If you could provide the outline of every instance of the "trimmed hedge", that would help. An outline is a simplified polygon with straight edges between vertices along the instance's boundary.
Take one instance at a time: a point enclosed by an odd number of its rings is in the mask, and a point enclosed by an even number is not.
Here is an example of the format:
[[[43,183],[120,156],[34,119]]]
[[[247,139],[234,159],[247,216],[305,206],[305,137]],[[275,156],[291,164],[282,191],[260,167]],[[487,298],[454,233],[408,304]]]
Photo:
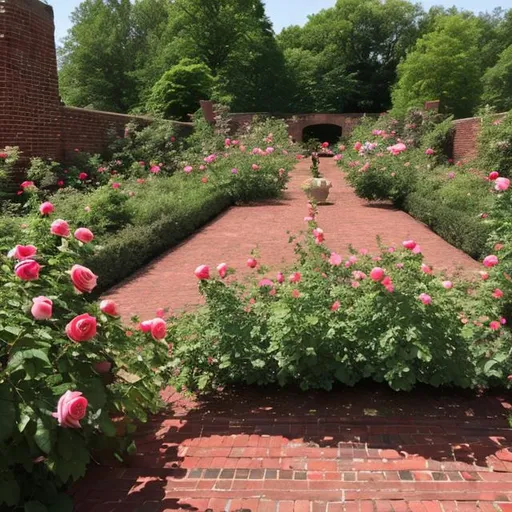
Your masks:
[[[130,226],[111,236],[99,251],[86,259],[85,264],[99,276],[99,292],[104,291],[127,277],[147,263],[155,257],[172,248],[192,234],[227,208],[232,205],[232,199],[223,192],[217,191],[207,195],[194,195],[186,205],[171,214],[156,221],[149,225]]]

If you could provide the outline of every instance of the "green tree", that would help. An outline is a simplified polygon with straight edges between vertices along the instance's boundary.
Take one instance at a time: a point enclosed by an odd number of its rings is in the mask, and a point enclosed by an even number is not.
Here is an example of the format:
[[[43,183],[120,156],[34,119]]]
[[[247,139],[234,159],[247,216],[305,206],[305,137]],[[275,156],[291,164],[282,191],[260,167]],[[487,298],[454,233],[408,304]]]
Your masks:
[[[172,118],[189,121],[188,114],[194,113],[199,107],[199,100],[210,98],[213,83],[213,79],[207,66],[201,63],[195,63],[189,59],[185,59],[165,73],[154,85],[147,103],[147,109],[151,112],[157,113],[168,119]]]
[[[435,25],[435,29],[418,40],[415,48],[398,67],[399,80],[393,94],[393,112],[402,116],[410,107],[421,107],[426,100],[439,99],[441,110],[459,117],[470,116],[478,104],[481,90],[481,80],[482,65],[479,44],[481,36],[478,21],[474,18],[467,18],[460,14],[439,18]]]
[[[130,17],[132,6],[129,0],[84,0],[71,15],[73,24],[59,52],[60,70],[60,89],[64,101],[70,105],[122,112],[126,111],[135,103],[137,96],[135,85],[130,73],[134,68],[134,47],[132,43]]]
[[[512,109],[512,44],[500,54],[498,61],[495,66],[487,70],[483,77],[483,85],[484,91],[482,97],[482,102],[494,107],[499,111],[507,111]]]

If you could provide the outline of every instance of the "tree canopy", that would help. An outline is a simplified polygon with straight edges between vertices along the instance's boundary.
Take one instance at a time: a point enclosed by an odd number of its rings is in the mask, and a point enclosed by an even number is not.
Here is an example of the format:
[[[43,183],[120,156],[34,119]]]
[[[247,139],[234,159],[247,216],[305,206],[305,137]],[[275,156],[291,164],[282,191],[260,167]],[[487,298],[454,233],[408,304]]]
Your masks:
[[[155,107],[155,92],[165,80],[169,91],[170,78],[183,68],[182,59],[190,59],[211,77],[210,85],[204,88],[203,73],[189,73],[185,81],[190,91],[209,93],[211,99],[229,105],[233,111],[312,112],[382,112],[393,107],[396,112],[419,105],[425,100],[440,99],[443,110],[459,116],[471,115],[479,105],[490,103],[500,109],[506,107],[510,98],[508,74],[512,41],[512,12],[501,9],[479,15],[454,8],[433,7],[426,13],[419,4],[406,0],[338,0],[334,6],[311,15],[304,26],[289,26],[276,36],[262,0],[84,0],[71,16],[73,24],[59,52],[61,94],[65,102],[71,105],[123,112],[144,112]],[[198,107],[195,100],[182,99],[186,112],[175,107],[162,109],[165,115],[183,117]]]

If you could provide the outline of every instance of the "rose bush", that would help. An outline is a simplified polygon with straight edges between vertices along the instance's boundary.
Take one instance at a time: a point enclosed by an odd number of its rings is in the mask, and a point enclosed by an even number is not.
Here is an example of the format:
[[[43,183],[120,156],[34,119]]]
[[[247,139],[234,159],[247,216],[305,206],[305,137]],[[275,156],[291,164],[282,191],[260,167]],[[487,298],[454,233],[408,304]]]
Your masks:
[[[0,508],[26,505],[25,510],[46,510],[45,506],[53,506],[52,510],[72,510],[72,505],[62,492],[67,484],[83,475],[93,451],[107,447],[121,455],[136,449],[130,440],[116,436],[116,421],[123,420],[127,432],[134,432],[137,422],[146,420],[147,414],[158,410],[161,404],[159,392],[168,382],[168,344],[166,340],[166,323],[161,317],[148,334],[139,329],[129,333],[117,317],[117,305],[110,300],[99,304],[89,299],[97,284],[97,277],[87,268],[77,263],[94,250],[91,241],[92,232],[82,230],[80,236],[72,237],[68,222],[54,218],[61,213],[47,204],[41,206],[41,211],[18,236],[20,241],[9,253],[1,255],[0,288]]]
[[[493,281],[500,273],[499,264],[489,269],[490,279],[473,282],[449,281],[424,264],[419,244],[408,240],[402,248],[383,247],[373,256],[363,249],[344,259],[329,250],[317,235],[319,228],[313,219],[303,241],[297,243],[297,264],[275,275],[260,267],[250,285],[214,276],[205,265],[198,268],[199,286],[207,304],[198,311],[173,320],[169,329],[174,346],[172,361],[176,383],[191,389],[207,389],[230,383],[284,384],[296,383],[304,389],[319,388],[330,389],[335,382],[352,385],[364,379],[386,382],[395,389],[410,389],[417,383],[471,387],[502,384],[512,368],[510,337],[499,301],[493,297]]]

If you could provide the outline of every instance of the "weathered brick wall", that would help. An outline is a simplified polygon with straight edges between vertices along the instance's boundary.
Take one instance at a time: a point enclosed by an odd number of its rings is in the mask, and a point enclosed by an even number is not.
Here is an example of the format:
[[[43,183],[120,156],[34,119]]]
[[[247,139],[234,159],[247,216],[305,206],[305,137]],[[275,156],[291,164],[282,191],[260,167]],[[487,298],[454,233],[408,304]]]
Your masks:
[[[453,144],[453,156],[454,160],[469,160],[477,156],[477,139],[481,124],[481,118],[476,117],[457,120],[454,122],[455,130]]]
[[[121,137],[124,132],[124,127],[132,119],[137,119],[142,124],[151,123],[150,118],[130,116],[64,106],[60,100],[54,31],[53,8],[37,0],[0,0],[0,62],[2,67],[0,74],[0,147],[19,146],[25,159],[34,156],[48,157],[64,163],[77,148],[84,152],[103,153],[107,147],[112,129]],[[175,123],[179,135],[188,135],[192,130],[191,123]]]
[[[0,0],[0,59],[2,72],[0,74],[0,147],[8,145],[21,147],[25,154],[58,157],[60,152],[60,105],[58,87],[56,55],[54,40],[53,9],[37,0]]]

